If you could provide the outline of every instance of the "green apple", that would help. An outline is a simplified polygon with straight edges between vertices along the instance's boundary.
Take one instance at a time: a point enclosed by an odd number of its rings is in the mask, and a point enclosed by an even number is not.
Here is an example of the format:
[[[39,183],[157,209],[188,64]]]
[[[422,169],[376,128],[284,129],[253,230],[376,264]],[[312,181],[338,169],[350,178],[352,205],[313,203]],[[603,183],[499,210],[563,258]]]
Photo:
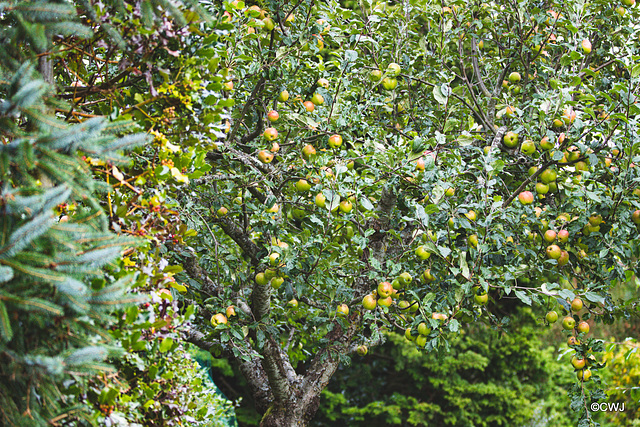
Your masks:
[[[476,294],[474,297],[474,301],[479,305],[486,305],[488,301],[488,295],[487,293],[483,293],[481,294]]]
[[[397,81],[395,78],[385,77],[382,81],[382,85],[385,90],[394,90],[397,86]]]
[[[311,185],[305,179],[301,179],[296,182],[295,186],[297,191],[301,193],[305,193],[309,191],[311,187]]]
[[[577,371],[577,378],[580,380],[585,382],[590,380],[592,374],[590,370],[590,369],[583,369],[585,370],[581,370]]]
[[[512,131],[508,131],[504,136],[503,139],[503,143],[506,147],[510,148],[514,148],[517,147],[518,143],[518,134]]]
[[[377,305],[377,301],[375,297],[373,295],[369,294],[368,293],[363,299],[362,303],[364,308],[368,310],[373,310],[375,309]]]
[[[372,81],[376,82],[381,80],[382,76],[382,72],[381,71],[376,69],[371,71],[369,76],[371,81]]]
[[[553,149],[555,145],[551,142],[547,136],[545,136],[541,139],[540,144],[539,144],[541,149],[547,151]]]
[[[312,96],[311,101],[312,103],[319,106],[320,105],[324,104],[324,97],[320,94],[316,93]]]
[[[551,245],[546,248],[546,254],[548,258],[557,260],[558,259],[559,259],[562,253],[562,251],[560,247],[556,245]]]
[[[521,75],[517,72],[512,72],[511,74],[510,72],[509,78],[508,76],[510,82],[513,83],[517,83],[521,81]]]
[[[571,330],[575,327],[576,323],[574,318],[571,316],[567,316],[563,319],[562,324],[563,328],[566,330]]]
[[[417,329],[419,334],[425,336],[429,335],[431,331],[431,329],[427,324],[426,322],[421,322],[418,326],[418,328]]]
[[[275,277],[273,278],[272,278],[270,283],[271,283],[272,288],[277,289],[279,289],[282,285],[284,282],[284,278],[282,277]]]
[[[401,67],[396,63],[390,63],[387,68],[387,74],[392,77],[397,77],[401,72]]]
[[[336,307],[336,312],[338,316],[346,317],[349,313],[349,309],[348,305],[343,303],[343,304],[338,305],[337,309]]]
[[[264,286],[268,284],[270,282],[269,281],[263,272],[260,272],[256,274],[255,278],[255,282],[259,285]]]
[[[339,205],[340,212],[347,213],[351,212],[352,208],[352,203],[348,200],[342,200]]]
[[[318,207],[323,208],[327,207],[326,206],[326,197],[322,194],[324,193],[318,193],[315,198],[315,203]]]
[[[531,140],[526,140],[521,144],[520,151],[524,154],[529,155],[533,155],[536,151],[536,147],[534,142]]]
[[[420,246],[416,249],[415,253],[420,259],[425,260],[429,258],[430,256],[430,252],[428,252],[425,248],[425,246]]]
[[[555,323],[558,319],[558,315],[556,311],[549,311],[546,315],[545,317],[547,322],[550,324],[551,324]]]

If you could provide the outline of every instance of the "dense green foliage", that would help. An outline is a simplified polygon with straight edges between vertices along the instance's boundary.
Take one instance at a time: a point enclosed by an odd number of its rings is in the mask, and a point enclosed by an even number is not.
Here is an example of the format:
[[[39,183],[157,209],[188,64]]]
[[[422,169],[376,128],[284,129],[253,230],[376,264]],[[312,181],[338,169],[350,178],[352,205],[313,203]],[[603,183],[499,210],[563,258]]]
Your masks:
[[[175,330],[192,316],[193,312],[179,313],[176,303],[160,291],[151,299],[143,293],[169,284],[176,269],[164,261],[153,240],[146,243],[111,222],[111,181],[103,182],[104,173],[125,185],[121,169],[130,164],[129,151],[150,140],[128,117],[113,116],[103,91],[139,84],[134,67],[109,79],[131,56],[134,47],[141,49],[140,33],[130,33],[124,11],[114,11],[124,3],[106,9],[80,2],[77,9],[70,4],[51,2],[12,2],[1,5],[0,60],[1,106],[0,181],[2,185],[2,236],[0,247],[0,424],[7,426],[125,424],[130,425],[227,425],[222,414],[229,409],[198,365],[186,353]],[[171,16],[158,9],[149,9],[143,18],[171,24]],[[145,36],[152,44],[160,35],[150,24]],[[126,255],[133,252],[145,261],[136,266]],[[186,22],[180,10],[171,10],[179,22]],[[97,46],[108,42],[118,53]],[[92,105],[90,112],[80,104]]]

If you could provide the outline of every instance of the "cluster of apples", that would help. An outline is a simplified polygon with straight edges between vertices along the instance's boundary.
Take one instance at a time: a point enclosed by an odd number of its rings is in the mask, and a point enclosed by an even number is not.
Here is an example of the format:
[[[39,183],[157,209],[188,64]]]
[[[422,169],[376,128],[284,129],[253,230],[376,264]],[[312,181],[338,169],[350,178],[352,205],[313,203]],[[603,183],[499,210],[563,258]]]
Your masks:
[[[589,323],[584,320],[580,320],[578,313],[583,309],[584,304],[581,298],[577,297],[570,302],[571,311],[562,319],[562,325],[563,329],[572,333],[568,340],[569,347],[575,347],[581,344],[577,335],[582,334],[583,336],[589,333],[590,329]],[[587,355],[577,352],[572,356],[571,363],[575,370],[578,379],[582,381],[589,381],[592,375],[589,365],[595,362],[594,356],[587,357]],[[558,315],[556,311],[552,310],[547,313],[545,317],[546,321],[550,324],[554,324],[558,319]],[[573,316],[570,312],[575,313]]]
[[[255,282],[260,286],[265,286],[270,285],[274,289],[279,289],[283,284],[285,279],[279,269],[284,265],[280,259],[280,253],[276,252],[272,252],[269,256],[269,267],[262,272],[257,273],[254,278]]]
[[[229,319],[234,316],[236,316],[235,306],[231,305],[226,308],[225,313],[217,313],[212,316],[210,320],[211,326],[215,328],[217,326],[221,324],[227,324]]]
[[[276,110],[272,110],[267,113],[267,120],[272,126],[268,127],[263,133],[263,138],[267,141],[273,143],[269,149],[261,150],[258,154],[258,159],[263,163],[272,163],[275,154],[279,151],[280,147],[277,141],[279,135],[278,130],[272,125],[280,119],[280,113]],[[309,113],[315,111],[316,106],[322,106],[325,102],[324,97],[319,93],[314,93],[310,99],[302,102],[302,107]],[[341,147],[343,142],[343,137],[339,134],[334,134],[328,137],[327,143],[330,148],[337,149]],[[310,144],[306,144],[302,150],[302,156],[305,160],[309,160],[317,154],[316,148]],[[278,101],[285,103],[289,101],[290,95],[287,90],[283,90],[277,97]],[[325,88],[329,88],[329,81],[324,78],[320,78],[317,82],[318,86]],[[302,98],[299,96],[294,99],[301,102]]]
[[[401,67],[396,63],[390,63],[387,67],[386,72],[383,74],[381,70],[377,69],[372,70],[369,76],[372,82],[379,82],[385,90],[392,91],[397,87],[398,83],[396,77],[400,76],[401,71]]]

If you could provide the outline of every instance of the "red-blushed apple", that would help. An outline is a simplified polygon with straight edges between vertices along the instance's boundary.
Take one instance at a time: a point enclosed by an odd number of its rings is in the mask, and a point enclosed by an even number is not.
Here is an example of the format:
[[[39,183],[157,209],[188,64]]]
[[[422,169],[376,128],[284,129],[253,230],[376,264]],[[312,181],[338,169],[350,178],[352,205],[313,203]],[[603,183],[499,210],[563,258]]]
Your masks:
[[[264,131],[263,136],[266,140],[270,141],[274,141],[278,136],[278,132],[275,128],[271,127],[269,127]]]
[[[575,355],[574,355],[571,360],[571,363],[575,369],[583,369],[586,365],[586,359],[584,358],[579,358]]]
[[[276,122],[279,118],[279,114],[276,110],[272,110],[268,112],[267,117],[270,122]]]
[[[217,215],[221,217],[226,216],[228,213],[228,209],[226,207],[222,206],[217,211]]]
[[[533,193],[529,191],[524,191],[520,193],[519,192],[518,199],[523,205],[528,205],[533,203],[534,199]]]
[[[263,163],[267,164],[271,162],[273,160],[274,156],[271,152],[265,150],[261,150],[258,154],[258,159]]]
[[[567,242],[569,237],[569,233],[568,230],[564,229],[561,229],[557,234],[557,236],[558,242],[562,243],[566,243]]]
[[[571,307],[572,311],[577,312],[578,312],[582,309],[584,305],[582,300],[576,296],[571,303]]]
[[[382,281],[384,282],[380,282],[378,286],[377,291],[379,297],[384,298],[389,297],[393,291],[393,287],[391,283],[386,281]]]
[[[228,322],[227,318],[224,314],[220,313],[219,313],[212,315],[210,322],[213,327],[215,327],[220,324],[227,324]]]
[[[227,307],[225,312],[228,319],[229,318],[235,316],[236,316],[235,306],[232,305]]]
[[[559,267],[562,267],[566,265],[569,261],[569,255],[568,251],[564,250],[562,250],[561,255],[558,259],[557,262]]]
[[[544,136],[541,140],[539,145],[542,150],[546,151],[550,150],[554,148],[554,144],[551,142],[547,136]]]
[[[232,91],[234,86],[233,81],[229,80],[223,84],[223,90],[226,91]]]
[[[342,144],[343,140],[342,136],[338,134],[334,134],[329,137],[328,141],[328,145],[332,148],[339,148]]]
[[[379,298],[378,301],[378,305],[382,307],[389,307],[393,304],[393,300],[392,296],[389,296],[385,298]]]
[[[315,198],[315,203],[318,207],[323,208],[327,207],[326,206],[326,197],[322,194],[324,193],[318,193]]]
[[[582,41],[581,45],[583,50],[585,54],[589,54],[590,53],[592,49],[592,45],[590,41],[587,39],[586,39]]]
[[[329,82],[328,80],[324,78],[319,78],[317,82],[319,86],[323,87],[324,88],[328,88],[329,86]]]
[[[546,230],[543,236],[544,240],[548,243],[553,243],[556,239],[557,233],[553,230]]]
[[[572,336],[568,338],[567,345],[570,346],[574,346],[579,345],[582,343],[576,337]]]
[[[352,203],[348,200],[342,200],[339,205],[339,208],[342,213],[347,213],[351,212],[352,208]]]
[[[632,220],[636,225],[640,225],[640,210],[635,210],[632,214],[631,216]]]
[[[420,157],[416,162],[416,166],[415,168],[420,171],[424,171],[425,169],[425,162],[423,157]]]
[[[302,151],[302,155],[305,160],[309,160],[311,157],[316,155],[316,151],[314,147],[310,144],[308,144],[303,147]]]
[[[313,112],[315,109],[315,105],[313,102],[309,101],[304,101],[303,104],[304,108],[309,112]]]
[[[581,321],[580,323],[579,321],[577,328],[580,333],[584,333],[585,334],[589,333],[590,328],[589,324],[585,321]]]
[[[442,322],[446,321],[448,317],[446,314],[437,312],[433,312],[435,313],[432,313],[432,319],[438,320],[438,321]]]

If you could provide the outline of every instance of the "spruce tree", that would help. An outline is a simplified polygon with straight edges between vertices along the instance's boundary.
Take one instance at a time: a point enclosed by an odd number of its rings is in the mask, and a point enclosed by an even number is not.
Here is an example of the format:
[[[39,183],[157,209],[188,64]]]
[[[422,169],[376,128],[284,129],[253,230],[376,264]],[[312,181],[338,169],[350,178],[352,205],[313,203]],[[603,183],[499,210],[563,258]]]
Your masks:
[[[44,2],[6,2],[0,8],[0,141],[0,315],[0,424],[10,426],[61,425],[82,416],[84,405],[68,397],[67,390],[74,389],[74,395],[88,376],[111,368],[103,361],[114,351],[109,348],[108,315],[114,308],[132,301],[136,297],[127,293],[130,276],[114,281],[108,277],[108,263],[118,258],[124,246],[135,244],[134,239],[120,238],[108,230],[108,218],[100,202],[109,186],[96,180],[81,154],[102,160],[112,167],[126,161],[123,151],[145,141],[144,135],[118,136],[129,130],[129,125],[97,118],[72,126],[54,113],[59,102],[53,95],[51,67],[45,59],[53,36],[64,34],[89,35],[93,32],[77,20],[75,8],[70,4]],[[76,211],[72,218],[56,214],[56,207],[75,205]]]

